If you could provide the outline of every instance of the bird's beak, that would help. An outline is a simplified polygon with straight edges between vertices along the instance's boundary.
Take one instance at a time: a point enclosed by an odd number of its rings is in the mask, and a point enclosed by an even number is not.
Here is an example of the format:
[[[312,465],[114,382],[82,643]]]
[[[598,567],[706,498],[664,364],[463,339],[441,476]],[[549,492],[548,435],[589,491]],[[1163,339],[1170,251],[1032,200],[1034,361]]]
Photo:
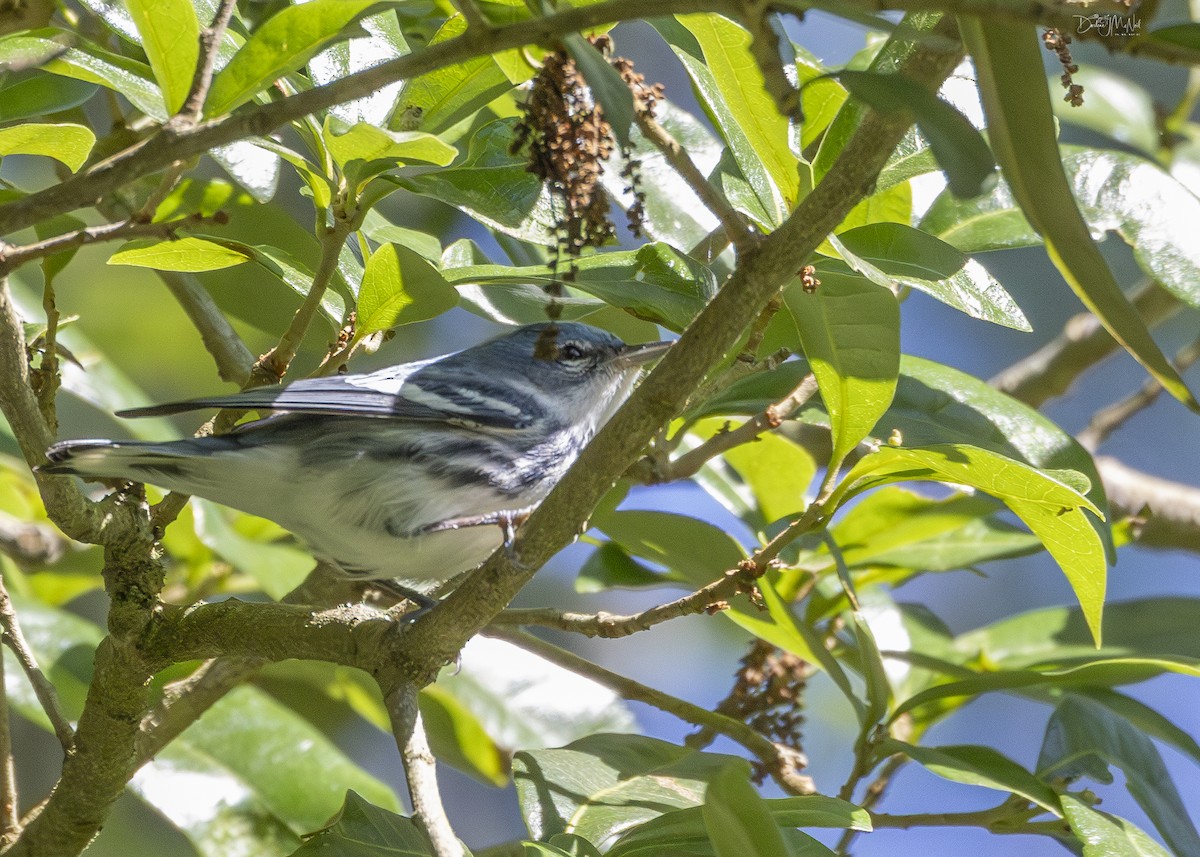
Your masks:
[[[640,366],[661,357],[673,343],[669,340],[635,345],[628,345],[616,356],[615,361],[619,366],[626,367]]]

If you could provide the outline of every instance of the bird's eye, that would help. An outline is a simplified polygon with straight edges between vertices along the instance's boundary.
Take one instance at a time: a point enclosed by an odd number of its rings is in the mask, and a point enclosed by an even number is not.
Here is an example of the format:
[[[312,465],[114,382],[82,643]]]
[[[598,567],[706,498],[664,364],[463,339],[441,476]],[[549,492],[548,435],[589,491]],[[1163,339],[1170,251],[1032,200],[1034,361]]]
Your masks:
[[[559,353],[560,358],[565,361],[574,362],[584,359],[585,355],[583,349],[576,343],[570,342],[560,346]]]

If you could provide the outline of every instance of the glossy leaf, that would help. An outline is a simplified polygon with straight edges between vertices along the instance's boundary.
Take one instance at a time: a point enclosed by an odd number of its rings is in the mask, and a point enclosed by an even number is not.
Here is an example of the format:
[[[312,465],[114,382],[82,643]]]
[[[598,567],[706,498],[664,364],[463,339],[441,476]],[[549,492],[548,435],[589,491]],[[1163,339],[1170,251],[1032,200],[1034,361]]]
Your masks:
[[[277,79],[300,68],[332,41],[349,36],[346,29],[375,4],[375,0],[313,0],[301,5],[285,7],[264,22],[221,70],[214,76],[205,107],[206,115],[217,116],[226,113],[248,100]]]
[[[743,761],[725,766],[709,783],[701,809],[710,840],[713,844],[716,857],[741,857],[752,854],[756,857],[790,857],[790,852],[765,803],[749,782],[749,764]]]
[[[50,73],[104,86],[125,96],[139,109],[156,119],[165,119],[167,114],[158,87],[153,81],[151,69],[145,64],[111,53],[61,30],[46,28],[10,35],[0,40],[0,64],[9,64],[17,67],[34,66]]]
[[[250,193],[257,202],[264,203],[271,200],[278,189],[281,157],[277,151],[250,141],[240,140],[225,146],[213,148],[208,153],[239,185]]]
[[[1058,705],[1048,723],[1038,762],[1039,773],[1043,778],[1060,777],[1073,779],[1084,774],[1105,783],[1113,780],[1107,766],[1112,765],[1122,769],[1128,790],[1155,825],[1169,846],[1179,854],[1200,853],[1200,837],[1157,749],[1149,738],[1130,723],[1107,708],[1088,698],[1068,694]]]
[[[1134,698],[1106,688],[1092,688],[1076,691],[1079,695],[1084,696],[1108,709],[1118,717],[1132,725],[1140,733],[1157,739],[1174,747],[1181,752],[1191,757],[1194,762],[1200,764],[1200,744],[1195,738],[1173,723],[1160,713]]]
[[[712,524],[689,516],[664,512],[636,510],[620,510],[597,514],[592,521],[593,525],[631,554],[662,565],[680,575],[690,584],[701,586],[713,581],[725,571],[735,567],[745,556],[744,550],[732,536]]]
[[[961,198],[973,197],[990,190],[997,180],[996,161],[982,136],[962,113],[915,81],[900,74],[879,74],[871,72],[845,70],[837,73],[838,80],[856,97],[883,113],[907,111],[913,115],[934,156],[945,173],[951,192]]]
[[[40,70],[32,70],[24,73],[8,74],[0,86],[0,122],[6,123],[31,118],[40,118],[48,114],[67,110],[88,101],[99,87],[94,83],[48,74]],[[0,41],[0,53],[5,42]]]
[[[434,852],[423,832],[413,820],[377,806],[350,790],[345,796],[345,803],[331,822],[305,841],[303,845],[293,853],[293,857],[394,857],[434,857]]]
[[[510,89],[513,84],[493,56],[485,55],[409,78],[399,94],[389,128],[400,131],[443,132],[470,116]],[[431,44],[437,44],[461,35],[467,28],[465,19],[456,13],[446,21],[431,40]]]
[[[472,639],[463,650],[459,668],[446,670],[439,678],[437,687],[451,696],[478,720],[492,741],[507,752],[563,745],[594,733],[621,733],[633,731],[637,725],[626,704],[613,692],[591,680],[554,665],[537,656],[506,642],[478,637]]]
[[[614,542],[604,542],[591,554],[580,569],[575,585],[576,591],[591,593],[605,591],[611,588],[626,588],[657,587],[666,584],[678,584],[684,581],[681,575],[669,573],[656,573],[631,557],[624,549]]]
[[[336,163],[344,169],[351,161],[358,160],[368,162],[382,159],[403,162],[414,160],[445,166],[451,163],[457,154],[457,150],[431,134],[420,132],[393,132],[364,123],[359,123],[343,131],[336,130],[327,120],[324,130],[324,139]]]
[[[400,184],[413,192],[439,200],[461,209],[482,223],[521,240],[540,245],[553,245],[554,225],[557,219],[549,192],[537,178],[526,170],[525,158],[508,153],[513,135],[513,120],[501,120],[483,126],[471,140],[466,158],[455,166],[417,176],[406,176],[399,179]]]
[[[1076,837],[1083,843],[1083,857],[1171,857],[1169,852],[1129,821],[1096,810],[1073,795],[1065,794],[1061,798],[1064,815]]]
[[[141,38],[141,43],[161,89],[168,112],[174,113],[180,110],[189,91],[196,72],[199,55],[200,26],[192,0],[127,0],[127,7]]]
[[[936,747],[910,745],[894,739],[887,739],[879,750],[885,754],[902,753],[937,775],[952,781],[972,785],[976,785],[1019,795],[1058,816],[1063,815],[1057,796],[1051,788],[1023,767],[992,748],[978,745],[960,745]]]
[[[86,162],[96,138],[89,128],[74,124],[50,124],[29,123],[0,129],[0,157],[17,154],[49,156],[59,161],[75,172]]]
[[[833,450],[830,468],[836,470],[844,459],[872,430],[891,404],[899,368],[899,309],[894,295],[889,291],[857,277],[833,273],[823,273],[821,286],[811,295],[794,284],[785,290],[786,306],[795,322],[807,359],[817,379],[822,398],[828,410],[833,434]]]
[[[844,561],[851,569],[885,565],[928,571],[942,571],[969,567],[984,561],[1021,555],[1037,550],[1040,546],[1037,537],[1002,522],[995,515],[999,505],[985,497],[957,494],[944,499],[933,499],[900,487],[890,486],[869,493],[837,520],[830,531],[841,552]],[[833,565],[823,549],[808,558],[802,558],[801,565],[811,569],[827,569]]]
[[[1109,231],[1117,232],[1131,247],[1140,267],[1184,302],[1200,308],[1200,254],[1187,225],[1200,216],[1200,201],[1180,182],[1153,163],[1129,153],[1067,147],[1062,160],[1073,195],[1093,235],[1102,236]],[[1021,212],[1010,185],[1002,183],[991,195],[962,203],[943,195],[934,202],[921,223],[922,229],[969,253],[995,249],[1036,245],[1042,240]]]
[[[970,316],[1015,329],[1026,331],[1033,330],[1020,308],[999,282],[979,263],[949,244],[930,234],[902,224],[881,222],[862,226],[838,234],[838,238],[855,256],[864,259],[881,271],[898,285],[916,289]],[[855,261],[850,257],[847,261],[854,268]],[[823,263],[817,265],[819,277]]]
[[[978,447],[955,444],[916,448],[884,448],[863,458],[846,476],[842,486],[830,501],[836,506],[848,496],[886,482],[930,479],[975,487],[1001,500],[1037,535],[1063,571],[1074,590],[1095,639],[1100,642],[1100,625],[1106,587],[1107,563],[1104,545],[1086,514],[1102,514],[1076,486],[1017,461]]]
[[[1200,404],[1162,352],[1114,278],[1077,207],[1061,163],[1044,75],[1041,53],[1033,27],[1024,24],[989,22],[986,27],[976,18],[963,19],[963,36],[974,58],[987,117],[990,138],[1007,181],[1026,216],[1043,237],[1050,258],[1085,305],[1101,320],[1107,330],[1174,396],[1193,410],[1200,411]]]
[[[574,287],[638,317],[681,331],[701,310],[716,291],[715,277],[705,266],[664,244],[644,244],[639,250],[592,254],[579,259]],[[496,265],[476,266],[444,269],[443,274],[453,286],[478,285],[486,289],[493,285],[549,285],[557,281],[547,266],[512,267]]]
[[[558,833],[575,833],[602,849],[632,827],[675,809],[702,805],[708,784],[736,759],[730,756],[698,752],[651,738],[635,735],[599,735],[587,737],[562,748],[517,753],[512,767],[523,816],[533,838],[543,841]]]
[[[562,854],[566,857],[601,857],[600,852],[585,839],[574,834],[561,833],[552,836],[549,844],[556,849],[556,853]]]
[[[138,239],[127,243],[109,258],[108,264],[151,268],[156,270],[197,272],[220,269],[242,264],[248,260],[248,255],[205,239],[189,236],[176,240]]]
[[[390,10],[362,19],[360,23],[368,35],[351,38],[327,48],[312,58],[308,64],[309,75],[314,85],[321,86],[354,73],[371,68],[379,64],[408,54],[410,49],[394,13]],[[379,87],[375,92],[361,98],[329,107],[329,115],[352,125],[361,121],[382,128],[391,112],[403,82],[395,81]]]
[[[675,21],[656,21],[657,27],[687,71],[706,111],[729,146],[733,156],[770,221],[762,226],[769,228],[781,223],[798,199],[799,191],[798,161],[790,149],[788,120],[781,115],[765,87],[762,74],[749,49],[750,34],[732,20],[716,15],[679,15]]]
[[[380,246],[368,260],[358,299],[355,336],[361,338],[376,332],[438,316],[456,306],[458,295],[431,264],[414,251],[404,246],[388,243]]]
[[[752,442],[723,452],[722,458],[733,469],[749,491],[764,525],[802,511],[807,507],[806,492],[817,472],[816,462],[805,448],[779,434],[769,432],[761,435]],[[726,421],[713,419],[701,422],[690,427],[689,432],[708,438],[724,428]]]

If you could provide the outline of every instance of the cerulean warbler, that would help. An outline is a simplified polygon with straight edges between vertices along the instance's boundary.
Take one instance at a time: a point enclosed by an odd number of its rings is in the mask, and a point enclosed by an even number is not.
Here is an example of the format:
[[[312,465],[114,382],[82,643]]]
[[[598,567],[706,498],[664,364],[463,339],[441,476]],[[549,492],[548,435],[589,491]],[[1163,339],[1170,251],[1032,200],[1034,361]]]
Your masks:
[[[50,446],[42,472],[140,481],[203,498],[275,521],[306,542],[315,554],[348,574],[372,579],[445,580],[480,563],[502,543],[502,527],[482,525],[518,521],[544,497],[629,394],[643,364],[663,354],[669,342],[631,346],[605,331],[580,323],[558,322],[548,335],[547,324],[528,325],[461,352],[362,374],[300,380],[289,384],[125,411],[122,416],[162,415],[209,407],[281,412],[240,426],[228,434],[161,443],[103,440],[69,440]]]

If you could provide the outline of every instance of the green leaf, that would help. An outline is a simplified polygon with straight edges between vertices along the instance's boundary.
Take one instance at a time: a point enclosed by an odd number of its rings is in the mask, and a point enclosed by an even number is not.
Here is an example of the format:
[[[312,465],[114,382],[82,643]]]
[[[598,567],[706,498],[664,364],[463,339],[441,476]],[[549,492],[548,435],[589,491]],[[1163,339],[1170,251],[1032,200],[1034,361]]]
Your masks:
[[[765,803],[749,782],[750,771],[748,762],[741,761],[725,766],[709,783],[702,808],[703,817],[716,857],[744,857],[749,854],[758,857],[789,857],[790,852]]]
[[[814,294],[806,293],[794,283],[785,290],[786,306],[795,322],[806,356],[818,382],[822,398],[828,410],[833,434],[833,451],[829,468],[836,471],[844,459],[872,430],[892,401],[899,367],[899,309],[895,297],[890,291],[853,276],[829,272],[821,274],[822,284]]]
[[[984,449],[961,444],[950,444],[919,448],[883,448],[863,458],[847,475],[830,501],[835,508],[848,497],[885,482],[934,480],[974,487],[1000,499],[1034,532],[1059,564],[1076,594],[1095,640],[1099,645],[1101,616],[1104,602],[1107,566],[1105,546],[1087,517],[1087,512],[1101,517],[1101,512],[1078,488],[1025,464]]]
[[[557,216],[549,192],[535,176],[527,171],[525,158],[508,153],[513,136],[515,120],[507,119],[487,124],[476,133],[470,142],[466,158],[458,165],[417,176],[397,177],[401,187],[459,208],[485,225],[524,241],[541,245],[553,245]]]
[[[928,233],[899,223],[879,222],[840,232],[837,238],[856,256],[865,259],[899,285],[916,289],[970,316],[1022,331],[1033,330],[1020,308],[999,282],[980,264],[951,245]],[[818,277],[822,276],[823,263],[817,263]],[[854,267],[854,259],[846,259]]]
[[[628,149],[631,143],[630,134],[634,119],[634,109],[633,96],[629,86],[598,49],[579,33],[566,35],[563,43],[582,74],[593,96],[600,106],[604,120],[608,122],[619,146]]]
[[[1155,710],[1133,698],[1105,688],[1092,688],[1076,691],[1081,695],[1107,708],[1117,716],[1129,723],[1141,733],[1155,738],[1174,747],[1200,765],[1200,742]]]
[[[807,506],[805,492],[815,476],[817,465],[808,450],[778,433],[764,433],[752,442],[726,451],[722,457],[734,470],[749,490],[765,524],[802,512]],[[699,430],[710,436],[716,433],[715,424],[724,425],[725,421],[713,420],[692,426],[688,431],[695,433]]]
[[[51,157],[59,161],[75,172],[86,162],[96,139],[91,130],[85,126],[67,123],[61,124],[44,124],[31,123],[0,129],[0,157],[16,154],[27,155],[41,155]]]
[[[677,15],[675,21],[656,21],[655,25],[684,65],[706,111],[729,146],[743,174],[747,178],[770,222],[762,225],[768,228],[782,223],[799,199],[799,164],[789,145],[789,120],[780,114],[766,88],[762,74],[749,49],[751,34],[728,18],[712,14]]]
[[[455,306],[459,297],[431,264],[414,251],[400,244],[382,244],[368,260],[358,299],[355,337],[360,338],[376,332],[438,316]]]
[[[1039,775],[1043,778],[1062,777],[1072,779],[1086,774],[1107,783],[1112,779],[1107,766],[1114,765],[1124,771],[1127,789],[1152,821],[1170,847],[1180,854],[1200,852],[1200,837],[1157,749],[1149,738],[1133,725],[1109,709],[1086,697],[1067,695],[1057,706],[1048,723],[1038,762]]]
[[[434,857],[434,851],[422,831],[412,819],[376,806],[351,790],[346,793],[344,804],[332,822],[307,839],[303,845],[293,853],[292,857],[327,857],[332,854],[341,857]]]
[[[1060,817],[1063,813],[1056,792],[1023,767],[992,748],[978,745],[960,745],[933,747],[912,745],[890,738],[885,740],[880,748],[880,754],[902,753],[937,775],[952,781],[972,785],[977,785],[1019,795]]]
[[[652,243],[644,245],[637,250],[594,254],[582,257],[577,264],[577,274],[573,286],[637,317],[681,331],[703,308],[716,292],[717,284],[711,271],[704,265],[665,244]],[[547,266],[514,267],[497,265],[474,265],[469,267],[444,269],[443,274],[453,286],[480,285],[486,290],[495,285],[549,285],[557,281]]]
[[[1126,820],[1096,810],[1073,795],[1065,794],[1061,798],[1064,815],[1076,836],[1083,845],[1083,857],[1172,857],[1167,851],[1144,832]]]
[[[1077,107],[1062,99],[1052,99],[1054,114],[1059,120],[1101,133],[1125,145],[1136,148],[1149,155],[1154,155],[1159,147],[1158,120],[1153,99],[1147,90],[1125,77],[1100,66],[1088,65],[1071,74],[1075,83],[1084,87],[1086,95],[1082,104]],[[1059,81],[1056,73],[1050,81],[1050,87],[1058,87]]]
[[[410,78],[400,92],[388,127],[394,130],[439,133],[447,130],[476,112],[512,88],[513,83],[493,56],[485,55],[447,66]],[[463,34],[468,26],[461,15],[455,13],[442,25],[429,44],[438,44]]]
[[[362,231],[373,241],[380,244],[387,243],[395,243],[410,248],[435,265],[441,267],[443,248],[438,237],[429,233],[392,224],[376,209],[372,209],[365,218]]]
[[[300,68],[330,43],[349,36],[348,26],[362,18],[377,0],[312,0],[301,5],[285,7],[262,24],[224,67],[214,76],[205,107],[206,116],[216,116],[226,113],[250,99],[277,79]]]
[[[560,833],[551,837],[550,845],[556,849],[557,853],[570,857],[601,857],[600,852],[585,839],[573,834]]]
[[[1171,394],[1193,410],[1200,411],[1200,404],[1171,364],[1161,352],[1147,328],[1118,285],[1075,202],[1060,159],[1041,56],[1034,27],[1023,24],[989,22],[986,27],[976,18],[963,18],[963,36],[974,57],[991,140],[1008,182],[1025,215],[1044,238],[1049,256],[1073,290],[1111,333]]]
[[[235,568],[251,576],[267,595],[278,600],[301,584],[314,567],[314,559],[308,551],[296,546],[252,538],[237,529],[229,518],[247,519],[251,516],[231,512],[209,501],[193,498],[192,505],[197,535],[202,543]]]
[[[1075,199],[1094,236],[1115,232],[1130,246],[1140,267],[1186,304],[1200,308],[1200,253],[1187,224],[1200,217],[1200,201],[1180,182],[1153,163],[1130,153],[1066,147],[1062,162]],[[1003,182],[991,195],[963,203],[943,195],[936,199],[921,222],[921,229],[937,235],[967,253],[1040,244],[1041,238],[1026,220],[1010,186]]]
[[[828,855],[828,850],[813,839],[788,828],[814,827],[871,831],[870,813],[847,802],[818,794],[799,797],[760,800],[769,813],[772,824],[780,829],[784,840],[795,857]],[[619,838],[608,852],[609,857],[661,857],[666,854],[694,857],[715,857],[716,853],[706,827],[703,807],[690,807],[669,812],[636,826]]]
[[[476,719],[493,742],[507,753],[563,745],[594,733],[624,733],[636,730],[636,722],[626,704],[613,692],[589,679],[568,671],[514,645],[498,640],[476,637],[463,649],[460,668],[444,670],[435,686],[455,700]]]
[[[57,76],[35,69],[22,73],[9,73],[0,85],[0,122],[6,123],[31,118],[40,118],[52,113],[68,110],[88,101],[98,89],[97,84]],[[0,41],[0,52],[5,43]]]
[[[730,756],[698,752],[640,735],[593,735],[559,749],[518,752],[513,761],[513,774],[523,814],[532,837],[543,842],[558,833],[574,833],[603,849],[612,840],[637,825],[675,809],[702,805],[707,785],[736,759]]]
[[[996,519],[997,504],[985,497],[958,494],[942,499],[933,499],[899,487],[890,486],[872,492],[842,515],[830,530],[847,566],[852,569],[884,565],[928,571],[942,571],[970,567],[984,561],[1027,554],[1040,548],[1038,538]],[[803,566],[814,571],[832,568],[832,561],[822,549],[812,557],[802,559]]]
[[[1108,627],[1104,646],[1098,653],[1092,644],[1083,616],[1077,608],[1056,607],[1026,612],[961,635],[956,641],[956,647],[990,665],[1012,668],[1043,664],[1071,664],[1100,655],[1110,657],[1128,656],[1200,659],[1200,640],[1194,632],[1196,611],[1200,609],[1200,600],[1180,597],[1164,597],[1113,603],[1107,609]]]
[[[257,141],[239,140],[227,145],[211,149],[208,153],[240,186],[248,191],[257,202],[264,203],[272,200],[278,188],[281,160],[280,154],[273,147],[260,145]]]
[[[202,238],[189,236],[175,240],[141,239],[128,242],[108,259],[108,265],[126,265],[149,268],[157,270],[194,272],[220,269],[242,264],[249,259],[248,255]]]
[[[470,775],[487,785],[502,787],[508,782],[507,758],[471,710],[448,689],[438,684],[432,684],[421,690],[419,703],[423,724],[427,732],[434,755],[438,760]]]
[[[106,51],[65,31],[46,28],[12,35],[0,39],[0,65],[33,66],[49,73],[104,86],[125,96],[139,109],[156,119],[165,119],[167,114],[158,87],[153,81],[151,69],[146,65]]]
[[[331,124],[327,118],[324,128],[324,139],[336,163],[344,169],[351,161],[358,160],[368,162],[383,159],[404,163],[409,160],[416,160],[444,166],[449,165],[457,155],[457,150],[431,134],[420,132],[393,132],[364,123],[359,123],[340,133]]]
[[[192,0],[127,0],[127,7],[141,37],[142,45],[161,90],[168,112],[173,114],[181,109],[190,89],[198,65],[200,27]]]
[[[354,37],[330,47],[313,57],[308,63],[309,75],[314,85],[322,86],[355,73],[410,53],[410,49],[394,12],[390,10],[363,19],[359,22],[368,35],[364,37]],[[384,85],[370,95],[329,107],[329,115],[349,124],[364,122],[382,128],[390,115],[403,82],[396,81]]]
[[[701,586],[711,582],[725,571],[736,567],[745,557],[744,549],[733,537],[718,527],[693,517],[664,512],[640,510],[619,510],[595,515],[593,525],[631,554],[664,566],[694,586]]]
[[[660,587],[665,583],[678,583],[683,581],[679,575],[666,575],[654,572],[635,560],[615,542],[603,542],[588,558],[580,569],[575,585],[576,591],[590,593],[605,591],[612,588]]]
[[[990,190],[997,180],[995,159],[982,136],[962,113],[917,82],[900,74],[881,74],[870,72],[843,70],[836,74],[839,81],[856,97],[881,113],[909,112],[914,116],[917,126],[946,175],[950,190],[956,197],[969,198]]]

